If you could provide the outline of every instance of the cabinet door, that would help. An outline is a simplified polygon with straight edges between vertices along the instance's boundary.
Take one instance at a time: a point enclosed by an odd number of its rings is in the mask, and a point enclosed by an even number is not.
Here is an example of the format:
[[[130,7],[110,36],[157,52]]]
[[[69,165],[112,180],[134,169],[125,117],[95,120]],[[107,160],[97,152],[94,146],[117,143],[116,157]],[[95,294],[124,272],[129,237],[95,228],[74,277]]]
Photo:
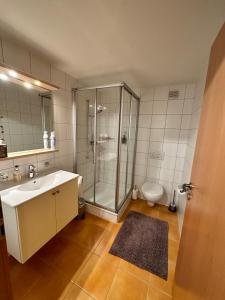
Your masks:
[[[18,220],[19,233],[20,237],[21,253],[21,262],[23,263],[45,244],[49,240],[56,234],[56,229],[55,206],[55,197],[53,196],[52,191],[43,194],[37,197],[32,200],[25,203],[17,208]]]
[[[56,194],[56,214],[57,232],[59,231],[69,223],[73,218],[77,216],[78,212],[78,188],[77,179],[68,182],[58,187]]]

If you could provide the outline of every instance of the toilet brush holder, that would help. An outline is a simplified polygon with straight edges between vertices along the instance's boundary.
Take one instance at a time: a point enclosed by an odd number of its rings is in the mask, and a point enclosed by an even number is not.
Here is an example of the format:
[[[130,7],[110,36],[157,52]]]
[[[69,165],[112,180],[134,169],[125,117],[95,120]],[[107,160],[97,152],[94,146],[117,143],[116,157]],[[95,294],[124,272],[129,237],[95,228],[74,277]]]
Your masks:
[[[168,208],[168,210],[172,212],[176,212],[177,211],[175,199],[176,195],[176,191],[174,189],[173,198]]]

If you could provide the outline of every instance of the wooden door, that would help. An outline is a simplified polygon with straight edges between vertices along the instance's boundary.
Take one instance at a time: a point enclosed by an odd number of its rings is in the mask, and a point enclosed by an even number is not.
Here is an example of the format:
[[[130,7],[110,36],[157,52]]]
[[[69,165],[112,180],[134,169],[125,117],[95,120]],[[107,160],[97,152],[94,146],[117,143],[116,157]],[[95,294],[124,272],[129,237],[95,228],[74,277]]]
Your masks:
[[[42,247],[45,243],[51,239],[56,233],[55,203],[55,197],[52,191],[49,191],[31,200],[24,203],[17,208],[18,221],[21,251],[21,256],[20,261],[23,263]]]
[[[175,300],[225,300],[225,26],[224,24],[212,47],[209,64],[205,91],[203,108],[192,172],[191,181],[196,188],[193,189],[193,198],[187,203],[182,233],[175,277],[174,296]]]
[[[6,243],[4,236],[1,235],[1,231],[0,233],[0,300],[12,300],[12,295],[10,279],[9,266],[8,256],[7,252]]]
[[[78,190],[77,179],[74,179],[58,187],[56,193],[56,214],[57,232],[59,231],[67,225],[71,220],[77,216],[78,212]]]

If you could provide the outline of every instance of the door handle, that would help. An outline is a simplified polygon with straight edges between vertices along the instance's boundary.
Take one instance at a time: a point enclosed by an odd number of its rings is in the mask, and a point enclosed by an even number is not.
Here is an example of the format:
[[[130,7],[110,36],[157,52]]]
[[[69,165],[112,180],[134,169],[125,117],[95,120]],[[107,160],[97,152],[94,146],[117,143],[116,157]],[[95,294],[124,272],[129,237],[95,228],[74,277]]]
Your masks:
[[[180,193],[183,193],[191,191],[194,187],[195,189],[195,187],[191,182],[189,183],[185,183],[181,186],[180,191]]]

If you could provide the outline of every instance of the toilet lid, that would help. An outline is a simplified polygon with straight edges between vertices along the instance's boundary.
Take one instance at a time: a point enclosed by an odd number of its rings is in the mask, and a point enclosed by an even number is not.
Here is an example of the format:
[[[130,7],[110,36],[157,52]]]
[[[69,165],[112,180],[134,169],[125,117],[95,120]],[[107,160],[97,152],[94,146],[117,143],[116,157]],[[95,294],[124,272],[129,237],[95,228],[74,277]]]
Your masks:
[[[142,189],[143,192],[146,193],[153,195],[158,195],[163,194],[163,188],[160,184],[148,182],[147,182],[143,184]]]

